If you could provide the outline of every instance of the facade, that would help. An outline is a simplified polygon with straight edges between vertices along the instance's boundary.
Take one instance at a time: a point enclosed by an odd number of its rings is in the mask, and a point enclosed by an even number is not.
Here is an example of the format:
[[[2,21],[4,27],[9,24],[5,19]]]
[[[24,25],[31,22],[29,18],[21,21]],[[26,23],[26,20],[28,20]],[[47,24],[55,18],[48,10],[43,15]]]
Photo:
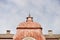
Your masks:
[[[26,22],[24,22],[20,23],[16,29],[17,29],[17,30],[16,34],[10,34],[10,30],[7,30],[6,34],[0,34],[0,40],[60,40],[60,34],[53,34],[52,30],[48,30],[48,34],[43,35],[42,30],[42,28],[40,24],[33,21],[33,17],[30,16],[30,15],[26,18]]]
[[[46,40],[60,40],[60,34],[53,34],[51,31],[50,33],[48,29],[48,34],[46,34],[44,35]],[[14,34],[10,34],[10,29],[9,31],[7,30],[6,34],[0,34],[0,40],[13,40],[13,38]]]
[[[32,17],[29,15],[26,19],[26,21],[19,24],[17,28],[16,29],[17,31],[13,38],[13,40],[45,40],[45,38],[42,33],[42,28],[40,24],[36,22],[33,21],[33,17]]]
[[[60,40],[60,34],[55,34],[51,31],[53,30],[48,30],[48,34],[46,34],[44,35],[46,39],[47,40]]]
[[[10,30],[8,30],[7,29],[6,34],[0,34],[0,40],[13,40],[13,35],[15,34],[10,34]]]

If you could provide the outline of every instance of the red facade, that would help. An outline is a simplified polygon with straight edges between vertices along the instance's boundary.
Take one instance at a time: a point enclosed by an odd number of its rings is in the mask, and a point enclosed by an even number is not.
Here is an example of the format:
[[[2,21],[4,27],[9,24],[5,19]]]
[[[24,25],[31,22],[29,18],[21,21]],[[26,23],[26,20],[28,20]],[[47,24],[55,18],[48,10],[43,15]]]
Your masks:
[[[13,40],[45,40],[45,39],[42,33],[42,28],[40,24],[35,22],[33,22],[33,16],[32,18],[29,14],[29,18],[28,16],[26,22],[23,22],[18,25],[16,34],[14,36]]]

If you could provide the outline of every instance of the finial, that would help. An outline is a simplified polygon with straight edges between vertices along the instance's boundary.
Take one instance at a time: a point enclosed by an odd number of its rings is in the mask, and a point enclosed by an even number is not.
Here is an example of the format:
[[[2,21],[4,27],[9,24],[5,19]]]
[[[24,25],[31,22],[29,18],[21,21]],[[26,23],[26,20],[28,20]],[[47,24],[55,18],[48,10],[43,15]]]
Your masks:
[[[26,22],[29,21],[33,22],[31,21],[33,21],[33,16],[32,18],[29,12],[29,16],[25,19],[27,19]]]
[[[31,17],[30,13],[29,12],[29,17]]]

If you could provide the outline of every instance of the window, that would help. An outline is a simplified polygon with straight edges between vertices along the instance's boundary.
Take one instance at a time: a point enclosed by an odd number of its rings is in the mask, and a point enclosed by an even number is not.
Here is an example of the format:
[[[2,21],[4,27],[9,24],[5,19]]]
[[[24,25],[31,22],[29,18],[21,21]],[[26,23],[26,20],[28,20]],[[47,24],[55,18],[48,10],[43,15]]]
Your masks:
[[[26,37],[21,40],[36,40],[34,38],[30,37]]]

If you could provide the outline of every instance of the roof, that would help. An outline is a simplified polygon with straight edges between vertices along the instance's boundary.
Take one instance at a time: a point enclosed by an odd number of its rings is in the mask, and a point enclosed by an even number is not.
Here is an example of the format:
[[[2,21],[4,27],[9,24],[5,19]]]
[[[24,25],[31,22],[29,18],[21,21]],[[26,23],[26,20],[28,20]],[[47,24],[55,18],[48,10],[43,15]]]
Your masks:
[[[19,24],[18,27],[23,28],[42,28],[41,25],[35,22],[23,22]]]
[[[45,38],[60,38],[60,34],[55,34],[51,35],[45,34],[45,36],[44,34]],[[14,34],[0,34],[0,38],[13,38]]]
[[[26,22],[23,22],[19,24],[17,28],[42,28],[40,24],[36,22],[33,21],[33,17],[30,16],[30,15],[26,18]]]
[[[12,39],[14,34],[0,34],[0,38],[11,38]]]
[[[45,38],[60,38],[60,34],[54,34],[50,35],[46,34],[45,35],[44,34]]]

